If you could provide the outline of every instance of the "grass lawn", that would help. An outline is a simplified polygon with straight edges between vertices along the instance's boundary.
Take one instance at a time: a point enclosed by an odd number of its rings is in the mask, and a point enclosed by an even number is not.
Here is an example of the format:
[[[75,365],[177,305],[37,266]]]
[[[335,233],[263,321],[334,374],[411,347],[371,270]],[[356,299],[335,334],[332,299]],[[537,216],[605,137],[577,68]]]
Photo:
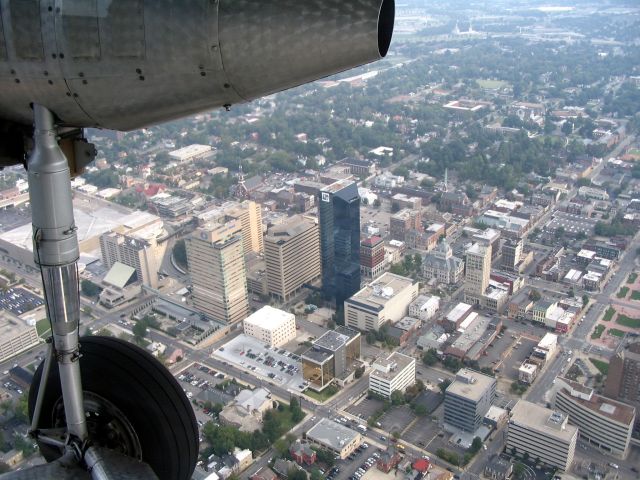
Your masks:
[[[592,339],[596,339],[600,338],[605,328],[603,325],[596,325],[596,326],[591,336]]]
[[[627,283],[630,284],[634,283],[636,280],[638,276],[638,273],[634,272],[630,274],[627,280]]]
[[[483,79],[481,80],[476,80],[476,82],[479,86],[480,88],[487,89],[495,89],[503,87],[509,85],[509,82],[499,80]]]
[[[640,300],[640,291],[633,290],[631,293],[631,300]]]
[[[588,358],[591,362],[603,375],[607,375],[609,366],[609,363],[598,359],[592,358]]]
[[[623,287],[618,291],[617,295],[616,293],[617,298],[625,298],[627,295],[629,291],[629,288],[627,287]]]
[[[621,324],[621,325],[633,328],[640,328],[640,319],[632,318],[622,314],[619,314],[616,320],[616,323]]]
[[[618,337],[624,337],[625,334],[626,333],[622,331],[614,328],[610,328],[607,333],[610,335]]]
[[[41,336],[46,333],[50,331],[50,325],[49,320],[45,318],[38,321],[37,320],[36,327],[38,336]]]
[[[612,307],[609,307],[605,313],[603,317],[603,321],[609,321],[612,319],[616,312]]]
[[[321,392],[317,392],[311,389],[307,389],[304,394],[323,403],[336,394],[337,390],[330,388],[332,387],[328,387]]]

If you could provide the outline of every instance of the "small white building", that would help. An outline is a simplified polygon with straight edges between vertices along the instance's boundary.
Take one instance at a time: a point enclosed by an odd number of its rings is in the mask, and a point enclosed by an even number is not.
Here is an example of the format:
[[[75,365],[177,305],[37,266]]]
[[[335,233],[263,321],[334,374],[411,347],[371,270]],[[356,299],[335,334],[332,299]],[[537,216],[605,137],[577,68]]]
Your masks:
[[[376,360],[373,366],[373,370],[370,374],[369,379],[369,390],[384,397],[389,398],[393,392],[397,390],[403,392],[410,386],[414,384],[416,379],[416,363],[415,359],[406,355],[395,352],[385,359]]]
[[[296,329],[295,316],[291,313],[266,305],[248,317],[243,321],[244,333],[272,346],[280,347],[292,340],[296,337]]]
[[[409,316],[415,318],[425,321],[429,320],[434,317],[440,306],[440,297],[436,296],[419,295],[409,306]]]
[[[536,377],[538,372],[538,367],[536,364],[525,362],[519,367],[518,375],[519,381],[528,384],[532,384]]]

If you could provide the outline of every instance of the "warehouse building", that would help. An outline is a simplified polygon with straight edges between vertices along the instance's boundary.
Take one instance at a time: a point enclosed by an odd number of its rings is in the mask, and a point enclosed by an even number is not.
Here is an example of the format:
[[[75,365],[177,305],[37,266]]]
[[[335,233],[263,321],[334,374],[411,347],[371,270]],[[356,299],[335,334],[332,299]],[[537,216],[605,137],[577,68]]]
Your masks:
[[[312,443],[330,451],[343,459],[347,457],[361,444],[362,440],[360,433],[329,419],[323,418],[306,433],[306,439]]]

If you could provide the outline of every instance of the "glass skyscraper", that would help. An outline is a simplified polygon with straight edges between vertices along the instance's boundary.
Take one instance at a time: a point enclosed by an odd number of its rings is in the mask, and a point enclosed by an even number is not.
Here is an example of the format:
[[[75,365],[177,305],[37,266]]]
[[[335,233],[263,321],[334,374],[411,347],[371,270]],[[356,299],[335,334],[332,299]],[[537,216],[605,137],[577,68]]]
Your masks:
[[[349,180],[341,180],[321,189],[319,193],[319,205],[318,209],[321,243],[322,278],[325,295],[335,298],[337,306],[341,306],[345,300],[360,290],[360,199],[356,183]]]

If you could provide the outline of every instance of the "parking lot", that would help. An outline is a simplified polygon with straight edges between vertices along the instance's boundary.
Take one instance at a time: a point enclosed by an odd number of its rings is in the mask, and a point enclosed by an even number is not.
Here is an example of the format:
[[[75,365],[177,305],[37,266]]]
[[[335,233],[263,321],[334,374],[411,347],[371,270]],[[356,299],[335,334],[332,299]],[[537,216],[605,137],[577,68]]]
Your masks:
[[[518,379],[518,369],[526,358],[528,358],[531,353],[538,342],[524,338],[519,339],[520,346],[516,344],[500,366],[500,376],[514,381]]]
[[[367,446],[367,449],[362,446],[351,455],[351,456],[344,460],[337,461],[336,466],[341,470],[333,478],[336,480],[346,480],[352,477],[359,468],[363,468],[363,470],[368,470],[371,468],[375,468],[375,463],[379,457],[380,453],[378,449],[372,446]],[[366,442],[362,445],[367,445]]]
[[[248,370],[253,374],[268,380],[290,390],[303,391],[305,387],[302,375],[300,357],[283,349],[266,345],[255,338],[242,334],[229,341],[222,347],[213,352],[212,356],[227,362],[242,369]]]
[[[405,430],[416,417],[408,405],[403,405],[401,406],[392,408],[385,413],[379,420],[382,429],[390,433],[395,432],[399,433]]]
[[[405,431],[401,437],[401,439],[418,447],[424,449],[430,449],[430,445],[439,435],[446,436],[441,431],[437,420],[435,421],[428,417],[424,417],[415,422]]]
[[[357,404],[349,405],[346,409],[347,412],[357,417],[366,419],[374,415],[378,411],[382,408],[383,402],[377,399],[364,397],[362,401]]]
[[[495,367],[501,360],[504,353],[516,340],[512,337],[513,333],[508,330],[502,335],[502,338],[496,338],[486,350],[486,355],[480,356],[479,363],[481,367]]]
[[[9,288],[4,291],[0,291],[0,308],[8,311],[17,316],[21,315],[34,309],[44,304],[43,299],[23,288],[18,287],[16,288]]]

